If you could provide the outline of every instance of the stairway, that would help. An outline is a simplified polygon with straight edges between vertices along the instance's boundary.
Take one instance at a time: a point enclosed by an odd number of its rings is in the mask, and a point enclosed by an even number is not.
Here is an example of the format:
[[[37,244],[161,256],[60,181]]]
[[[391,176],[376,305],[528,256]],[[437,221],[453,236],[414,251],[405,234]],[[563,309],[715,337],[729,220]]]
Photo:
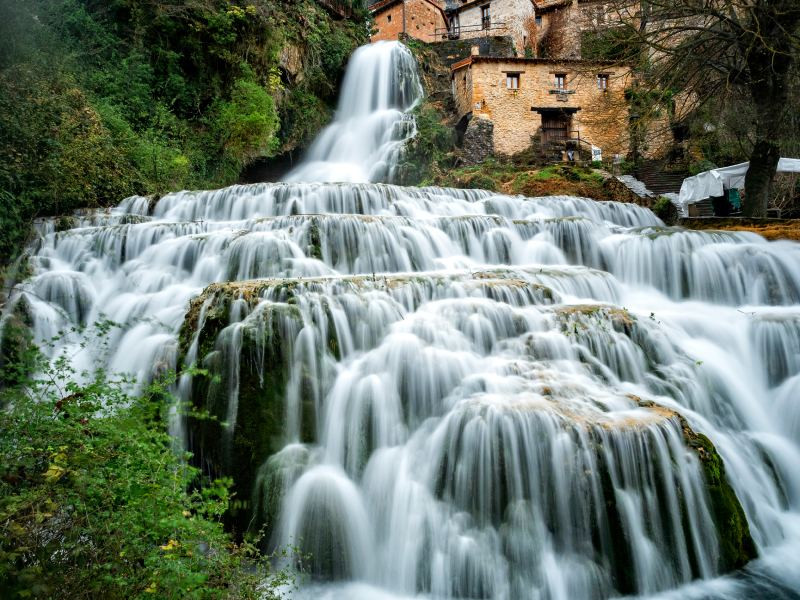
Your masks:
[[[685,171],[667,170],[665,161],[644,161],[641,166],[636,169],[634,176],[646,185],[647,189],[657,196],[669,193],[678,193],[685,178],[689,176],[689,173]]]

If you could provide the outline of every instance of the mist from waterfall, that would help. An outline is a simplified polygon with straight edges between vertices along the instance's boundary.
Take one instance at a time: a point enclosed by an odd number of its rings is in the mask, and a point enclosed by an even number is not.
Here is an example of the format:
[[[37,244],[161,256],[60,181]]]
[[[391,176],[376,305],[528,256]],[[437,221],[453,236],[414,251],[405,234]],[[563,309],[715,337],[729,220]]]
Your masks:
[[[529,198],[475,190],[403,187],[371,182],[389,175],[410,122],[405,112],[418,100],[419,86],[407,48],[381,43],[354,54],[336,119],[315,144],[306,162],[285,182],[125,199],[114,211],[78,215],[75,228],[57,232],[52,221],[43,222],[30,261],[32,276],[15,287],[2,320],[24,314],[38,340],[51,360],[67,354],[77,372],[99,368],[132,375],[142,384],[163,372],[195,364],[217,376],[207,379],[184,372],[175,387],[180,399],[215,413],[227,426],[204,436],[176,411],[172,433],[199,456],[247,474],[254,527],[266,523],[272,547],[300,546],[309,574],[295,597],[339,599],[602,599],[628,595],[652,598],[797,598],[800,585],[800,244],[768,241],[754,234],[692,231],[666,226],[650,211],[634,205],[564,196]],[[746,514],[758,558],[730,575],[717,498],[709,492],[707,452],[698,433],[707,436],[723,458],[726,477]],[[85,346],[84,327],[106,318],[116,322],[103,346]]]

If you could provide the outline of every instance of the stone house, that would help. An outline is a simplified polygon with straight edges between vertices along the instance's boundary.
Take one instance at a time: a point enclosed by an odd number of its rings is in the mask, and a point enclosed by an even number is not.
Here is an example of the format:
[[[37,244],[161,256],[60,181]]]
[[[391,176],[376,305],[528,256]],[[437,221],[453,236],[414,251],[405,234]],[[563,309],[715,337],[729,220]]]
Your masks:
[[[447,34],[448,21],[441,2],[437,0],[380,0],[369,7],[377,31],[371,37],[371,41],[396,40],[405,35],[427,42],[431,42]]]
[[[512,38],[517,55],[524,55],[531,43],[530,36],[531,24],[534,18],[534,3],[530,0],[446,0],[445,7],[448,18],[449,34],[451,38],[472,39],[488,35],[497,36],[508,36]]]
[[[629,113],[626,90],[632,82],[631,68],[608,62],[562,59],[537,59],[472,56],[453,65],[451,72],[453,92],[459,118],[462,124],[467,122],[465,140],[477,141],[473,130],[480,129],[482,137],[491,136],[491,147],[495,153],[509,155],[522,151],[534,144],[549,151],[556,149],[559,153],[570,147],[588,152],[593,147],[600,149],[604,158],[627,154],[630,146]]]
[[[583,58],[584,52],[587,38],[618,27],[623,23],[638,23],[640,6],[637,0],[626,1],[614,0],[532,0],[534,5],[536,33],[530,36],[535,39],[534,52],[537,57],[556,58]]]
[[[580,58],[582,34],[611,28],[639,12],[638,0],[622,3],[618,0],[379,0],[369,5],[377,31],[372,41],[398,39],[402,33],[427,42],[457,39],[475,39],[491,36],[505,36],[510,37],[517,55],[553,58]]]

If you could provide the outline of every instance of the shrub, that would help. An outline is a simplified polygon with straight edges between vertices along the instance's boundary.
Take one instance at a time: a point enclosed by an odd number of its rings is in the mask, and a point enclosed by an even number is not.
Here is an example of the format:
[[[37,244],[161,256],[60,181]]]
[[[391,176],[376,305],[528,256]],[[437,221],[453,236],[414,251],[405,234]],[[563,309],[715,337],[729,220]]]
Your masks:
[[[273,155],[278,145],[278,140],[275,135],[278,130],[279,120],[272,97],[265,89],[256,83],[245,80],[238,80],[234,85],[230,101],[218,101],[212,109],[212,115],[209,121],[211,134],[214,139],[222,142],[225,169],[230,169],[236,174],[256,157]]]
[[[229,598],[276,598],[276,587],[291,582],[287,572],[271,573],[267,562],[250,543],[235,544],[222,528],[221,518],[229,503],[229,480],[204,481],[198,470],[188,466],[186,455],[175,454],[166,426],[170,379],[154,383],[139,397],[128,396],[124,379],[113,379],[99,372],[80,385],[62,360],[38,377],[2,391],[0,418],[0,586],[6,598]]]
[[[671,201],[666,196],[660,196],[653,205],[651,209],[661,220],[668,224],[675,220],[677,214],[677,210]]]

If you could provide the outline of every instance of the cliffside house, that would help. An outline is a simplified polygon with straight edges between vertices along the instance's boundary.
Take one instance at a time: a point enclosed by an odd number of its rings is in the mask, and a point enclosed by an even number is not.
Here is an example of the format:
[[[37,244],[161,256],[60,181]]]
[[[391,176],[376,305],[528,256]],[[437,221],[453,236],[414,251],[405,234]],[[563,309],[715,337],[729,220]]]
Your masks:
[[[371,36],[371,41],[396,40],[405,35],[414,38],[427,42],[434,42],[448,27],[448,21],[441,2],[437,0],[381,0],[370,5],[369,9],[374,21],[376,32]]]
[[[547,161],[566,157],[568,148],[580,157],[599,149],[604,159],[628,155],[631,150],[631,123],[626,91],[632,84],[631,69],[616,62],[595,59],[605,56],[597,50],[609,46],[604,37],[626,24],[637,23],[640,9],[639,0],[620,3],[603,0],[380,0],[370,6],[377,31],[372,40],[397,39],[404,34],[431,43],[472,39],[472,56],[465,58],[469,45],[452,54],[452,87],[466,144],[478,140],[483,153],[511,154],[527,149],[533,142]],[[647,158],[656,158],[664,154],[672,144],[669,110],[659,110],[650,115],[638,115],[636,153]],[[517,58],[499,57],[486,42],[491,39],[505,39]]]
[[[448,29],[445,33],[449,39],[472,39],[488,35],[497,36],[509,36],[513,41],[514,47],[518,55],[524,55],[531,42],[529,31],[534,18],[534,5],[532,0],[446,0],[444,8],[448,18]]]
[[[629,109],[625,93],[631,82],[631,68],[607,62],[575,60],[510,58],[472,56],[453,65],[451,73],[453,89],[458,115],[462,122],[484,120],[476,130],[492,136],[491,145],[495,153],[509,155],[525,150],[533,143],[549,155],[561,156],[569,149],[589,153],[593,148],[601,150],[604,158],[627,154],[629,150]]]
[[[455,39],[473,39],[488,36],[507,36],[511,38],[518,54],[524,54],[529,38],[526,27],[528,20],[533,18],[533,4],[531,0],[381,0],[369,6],[377,32],[371,37],[372,41],[397,39],[403,34],[429,43]]]
[[[581,58],[582,35],[618,26],[624,18],[628,22],[639,9],[638,0],[631,0],[631,4],[599,0],[380,0],[371,3],[370,10],[377,30],[372,41],[398,39],[401,33],[427,42],[436,42],[455,39],[474,39],[489,36],[507,36],[512,40],[517,55],[556,58]]]

